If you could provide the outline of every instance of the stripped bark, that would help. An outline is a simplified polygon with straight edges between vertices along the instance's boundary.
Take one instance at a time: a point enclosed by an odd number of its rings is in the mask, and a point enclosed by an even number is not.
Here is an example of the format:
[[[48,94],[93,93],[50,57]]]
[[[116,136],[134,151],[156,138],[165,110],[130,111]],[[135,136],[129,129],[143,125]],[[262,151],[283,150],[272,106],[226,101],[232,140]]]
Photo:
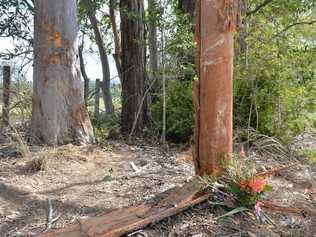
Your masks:
[[[56,1],[46,0],[35,0],[35,6],[34,35],[34,63],[33,84],[32,119],[32,130],[35,137],[48,145],[63,144],[71,142],[84,143],[90,143],[94,141],[93,136],[93,131],[88,113],[85,106],[82,91],[78,51],[78,46],[77,37],[78,33],[77,16],[77,7],[76,0],[60,0]]]
[[[174,215],[208,199],[212,194],[200,192],[201,188],[201,184],[199,184],[197,180],[193,180],[182,187],[170,190],[138,206],[116,210],[103,216],[91,218],[78,224],[69,226],[64,229],[54,232],[41,235],[38,237],[53,237],[88,236],[111,237],[118,237],[132,232],[153,223],[156,223],[165,218]]]
[[[110,73],[109,62],[105,46],[102,37],[101,33],[95,13],[91,0],[82,0],[86,8],[88,16],[94,32],[96,42],[99,51],[102,68],[103,80],[101,85],[105,107],[106,113],[111,114],[114,112],[114,109],[110,87],[111,78]]]
[[[9,66],[3,66],[3,102],[2,115],[3,125],[5,126],[9,126],[10,120],[9,114],[10,108],[10,94],[11,76],[11,67]]]
[[[199,0],[197,3],[197,17],[196,36],[198,51],[197,62],[198,68],[198,72],[200,79],[194,92],[196,112],[195,145],[194,152],[194,157],[196,173],[200,175],[206,174],[214,176],[220,175],[223,168],[223,162],[230,158],[232,151],[232,97],[233,53],[233,32],[237,27],[239,20],[239,3],[235,0],[221,0],[207,1]]]

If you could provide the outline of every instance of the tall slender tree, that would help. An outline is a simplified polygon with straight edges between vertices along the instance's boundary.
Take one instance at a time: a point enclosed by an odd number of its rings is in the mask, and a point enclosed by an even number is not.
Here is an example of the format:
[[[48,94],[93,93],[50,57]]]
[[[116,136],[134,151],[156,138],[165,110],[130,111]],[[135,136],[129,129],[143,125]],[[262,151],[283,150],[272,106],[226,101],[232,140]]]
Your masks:
[[[84,59],[83,56],[83,52],[84,42],[82,42],[78,49],[79,54],[80,66],[81,73],[84,80],[84,95],[85,105],[88,106],[89,92],[89,91],[90,80],[86,72]]]
[[[148,114],[145,89],[146,89],[145,57],[144,18],[144,0],[120,0],[121,18],[121,38],[122,54],[121,58],[122,62],[122,130],[125,132],[130,132],[133,128],[135,131],[139,131],[145,126],[148,121]]]
[[[121,57],[120,59],[121,53],[121,48],[120,41],[119,32],[116,21],[116,14],[117,0],[110,0],[109,7],[110,17],[111,25],[114,39],[114,43],[115,53],[114,51],[113,57],[115,61],[118,74],[120,81],[122,80]]]
[[[45,143],[50,144],[62,144],[70,142],[88,143],[93,142],[93,130],[91,124],[85,105],[81,87],[81,77],[79,63],[77,35],[78,37],[77,14],[77,7],[76,0],[35,0],[34,37],[34,71],[33,75],[34,91],[32,109],[32,130],[35,136]]]
[[[2,117],[3,123],[6,127],[7,126],[10,124],[10,118],[9,114],[10,108],[10,99],[11,75],[11,67],[7,65],[4,65],[2,69],[3,71],[3,100]]]
[[[179,9],[183,11],[183,13],[187,14],[189,18],[189,21],[192,22],[193,22],[195,13],[195,10],[196,0],[178,0],[178,5]]]
[[[148,13],[149,17],[148,28],[148,34],[149,56],[150,71],[151,79],[153,80],[156,78],[158,69],[158,50],[157,37],[157,33],[158,11],[157,0],[148,0]]]
[[[114,112],[114,108],[110,88],[111,84],[111,79],[109,63],[108,57],[104,43],[98,23],[98,21],[96,17],[96,12],[94,8],[93,3],[91,0],[82,0],[87,11],[87,14],[94,32],[96,43],[98,47],[101,62],[102,68],[103,79],[101,85],[102,90],[106,113],[111,114]]]

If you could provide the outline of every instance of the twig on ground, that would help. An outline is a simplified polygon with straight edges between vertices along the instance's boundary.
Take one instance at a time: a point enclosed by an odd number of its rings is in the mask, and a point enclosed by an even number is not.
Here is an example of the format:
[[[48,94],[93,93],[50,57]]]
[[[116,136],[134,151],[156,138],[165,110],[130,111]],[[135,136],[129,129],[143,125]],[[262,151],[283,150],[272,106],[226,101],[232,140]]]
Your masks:
[[[48,200],[48,212],[47,223],[47,227],[45,231],[51,229],[52,229],[52,225],[60,218],[61,214],[60,214],[54,218],[53,219],[54,212],[52,204],[52,201],[49,197]]]
[[[137,173],[141,171],[135,164],[134,162],[130,162],[130,164],[135,173]]]
[[[299,162],[294,162],[294,163],[280,167],[273,168],[273,169],[262,172],[255,175],[255,176],[260,177],[266,177],[275,175],[275,174],[280,172],[284,170],[287,170],[292,167],[299,164]]]

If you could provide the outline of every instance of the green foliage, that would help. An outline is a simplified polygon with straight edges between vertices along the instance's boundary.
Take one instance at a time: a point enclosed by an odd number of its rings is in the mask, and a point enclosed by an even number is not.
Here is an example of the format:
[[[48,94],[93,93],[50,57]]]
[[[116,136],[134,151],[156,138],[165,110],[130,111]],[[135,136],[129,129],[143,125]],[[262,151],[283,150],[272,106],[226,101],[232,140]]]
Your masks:
[[[289,141],[292,137],[308,128],[315,129],[315,122],[316,100],[315,95],[316,83],[315,58],[316,47],[315,36],[316,32],[313,23],[315,19],[313,12],[315,12],[313,1],[279,1],[268,5],[261,11],[252,16],[245,19],[246,25],[236,39],[236,54],[234,90],[234,123],[236,127],[252,127],[261,133],[280,138],[284,142]],[[254,0],[249,2],[249,8],[253,10],[259,1]]]
[[[273,190],[272,186],[268,185],[265,177],[261,177],[257,173],[252,162],[247,157],[234,155],[227,164],[223,163],[226,169],[224,174],[216,179],[216,178],[205,175],[202,180],[205,182],[206,186],[214,192],[215,202],[209,203],[215,206],[221,206],[229,208],[228,212],[218,218],[218,219],[234,215],[241,212],[249,211],[254,208],[258,218],[265,214],[260,209],[261,201],[266,198],[266,194]],[[269,219],[270,219],[266,216],[264,217]]]
[[[246,159],[241,159],[235,154],[230,161],[225,172],[224,178],[224,188],[226,192],[235,196],[236,200],[236,204],[239,206],[250,207],[254,205],[258,200],[263,198],[266,192],[272,191],[272,187],[266,184],[265,185],[265,180],[259,177],[256,177],[256,170],[253,163]]]
[[[175,142],[184,142],[189,140],[192,134],[194,123],[194,117],[192,99],[192,82],[188,82],[172,81],[169,85],[167,90],[166,97],[166,102],[167,106],[166,111],[166,125],[167,129],[166,134],[168,139]],[[153,104],[152,109],[154,124],[157,129],[161,132],[162,126],[162,97],[160,96],[155,104]]]
[[[111,133],[113,134],[113,133],[117,134],[119,132],[120,128],[120,119],[119,121],[120,116],[118,114],[108,115],[104,114],[100,114],[100,118],[97,119],[95,116],[91,115],[90,116],[92,124],[94,129],[94,133],[100,145],[104,146],[108,146],[108,139]]]
[[[218,217],[216,218],[219,219],[227,217],[232,216],[239,213],[249,211],[249,209],[245,207],[236,207],[236,208],[226,213],[225,214]]]
[[[307,150],[303,150],[298,153],[301,155],[307,157],[307,158],[312,164],[316,165],[316,149],[305,149]]]

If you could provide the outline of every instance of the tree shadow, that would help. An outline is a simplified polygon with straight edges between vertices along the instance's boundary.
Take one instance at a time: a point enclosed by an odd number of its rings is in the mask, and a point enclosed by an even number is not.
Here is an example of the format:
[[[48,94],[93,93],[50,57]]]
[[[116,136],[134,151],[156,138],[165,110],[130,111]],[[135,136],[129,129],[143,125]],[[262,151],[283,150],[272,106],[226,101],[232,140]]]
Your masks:
[[[11,203],[17,209],[15,217],[6,217],[6,220],[0,224],[0,236],[14,236],[18,231],[23,229],[28,226],[39,222],[44,223],[39,227],[31,228],[33,232],[37,233],[37,234],[46,229],[46,224],[48,208],[48,201],[39,199],[28,192],[24,191],[14,187],[9,186],[2,182],[0,182],[0,199]],[[93,216],[101,214],[105,214],[114,210],[115,209],[109,208],[105,208],[101,206],[88,207],[84,206],[78,206],[77,203],[68,201],[64,202],[57,200],[53,200],[53,206],[55,214],[62,214],[61,219],[69,221],[70,216],[77,217],[84,215],[87,216]],[[90,182],[92,184],[100,181]],[[79,183],[74,185],[80,185]]]
[[[73,187],[80,186],[94,185],[106,182],[102,179],[100,180],[90,181],[84,182],[80,182],[72,183],[60,188],[57,188],[41,192],[36,193],[38,194],[57,194],[63,191]]]

